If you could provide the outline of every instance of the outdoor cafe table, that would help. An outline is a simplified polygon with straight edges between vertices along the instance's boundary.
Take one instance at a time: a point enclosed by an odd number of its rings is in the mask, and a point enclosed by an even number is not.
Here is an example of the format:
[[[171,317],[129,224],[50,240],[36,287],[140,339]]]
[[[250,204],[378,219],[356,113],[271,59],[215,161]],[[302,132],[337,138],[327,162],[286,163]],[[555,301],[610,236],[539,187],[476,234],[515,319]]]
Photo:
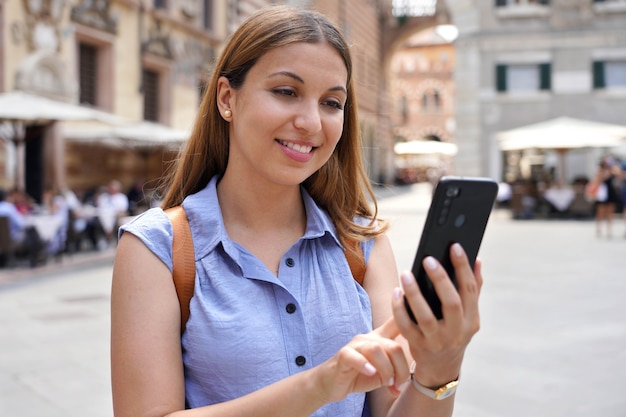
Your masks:
[[[30,214],[25,216],[25,220],[26,224],[34,227],[37,231],[41,239],[45,241],[50,241],[55,235],[62,225],[62,218],[56,215],[52,214]]]
[[[575,197],[575,192],[571,188],[565,187],[559,188],[553,187],[545,190],[544,196],[545,200],[552,204],[558,211],[563,212],[569,208]]]

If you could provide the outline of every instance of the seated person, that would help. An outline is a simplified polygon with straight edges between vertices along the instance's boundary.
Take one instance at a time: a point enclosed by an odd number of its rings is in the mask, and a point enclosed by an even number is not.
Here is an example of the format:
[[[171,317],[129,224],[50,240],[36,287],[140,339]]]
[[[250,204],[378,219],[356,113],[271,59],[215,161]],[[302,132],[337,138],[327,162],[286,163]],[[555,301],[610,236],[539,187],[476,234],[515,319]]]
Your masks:
[[[46,260],[45,245],[34,227],[27,225],[24,218],[13,203],[6,201],[7,195],[6,190],[0,189],[0,217],[7,217],[9,222],[10,233],[15,255],[18,257],[27,257],[32,267]],[[6,263],[6,256],[1,262]]]

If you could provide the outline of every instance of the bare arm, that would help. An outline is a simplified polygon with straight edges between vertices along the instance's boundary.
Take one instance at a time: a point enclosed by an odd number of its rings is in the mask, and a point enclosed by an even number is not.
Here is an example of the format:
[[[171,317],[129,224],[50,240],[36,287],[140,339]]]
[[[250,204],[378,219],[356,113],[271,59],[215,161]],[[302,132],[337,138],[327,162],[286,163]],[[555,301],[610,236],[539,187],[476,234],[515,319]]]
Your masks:
[[[175,289],[170,271],[138,238],[126,232],[121,238],[117,249],[114,267],[111,300],[111,365],[114,412],[116,416],[162,416],[172,411],[184,408],[184,390],[182,356],[180,344],[180,311]]]

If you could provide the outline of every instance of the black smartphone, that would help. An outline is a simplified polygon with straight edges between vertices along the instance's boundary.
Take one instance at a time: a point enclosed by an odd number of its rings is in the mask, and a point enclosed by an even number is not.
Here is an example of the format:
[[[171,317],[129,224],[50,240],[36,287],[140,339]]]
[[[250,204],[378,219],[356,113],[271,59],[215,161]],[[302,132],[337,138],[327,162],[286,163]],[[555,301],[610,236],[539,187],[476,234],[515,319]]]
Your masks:
[[[451,262],[449,253],[451,245],[456,242],[460,243],[467,255],[471,265],[473,267],[484,235],[490,214],[494,205],[498,189],[498,184],[490,178],[477,178],[445,176],[440,179],[435,188],[412,268],[413,273],[421,291],[431,308],[435,316],[439,319],[443,318],[441,303],[430,280],[427,275],[421,263],[426,256],[433,256],[442,264],[453,283],[458,288],[455,272]],[[412,321],[417,322],[406,300],[404,301]]]

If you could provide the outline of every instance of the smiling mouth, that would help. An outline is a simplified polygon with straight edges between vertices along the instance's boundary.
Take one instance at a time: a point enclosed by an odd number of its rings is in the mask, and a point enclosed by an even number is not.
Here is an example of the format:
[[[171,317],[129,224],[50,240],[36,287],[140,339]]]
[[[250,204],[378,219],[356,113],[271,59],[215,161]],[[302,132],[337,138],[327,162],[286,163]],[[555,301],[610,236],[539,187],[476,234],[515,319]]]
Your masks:
[[[313,148],[312,146],[306,146],[280,140],[278,140],[279,143],[284,146],[296,152],[304,154],[307,154],[311,152]]]

